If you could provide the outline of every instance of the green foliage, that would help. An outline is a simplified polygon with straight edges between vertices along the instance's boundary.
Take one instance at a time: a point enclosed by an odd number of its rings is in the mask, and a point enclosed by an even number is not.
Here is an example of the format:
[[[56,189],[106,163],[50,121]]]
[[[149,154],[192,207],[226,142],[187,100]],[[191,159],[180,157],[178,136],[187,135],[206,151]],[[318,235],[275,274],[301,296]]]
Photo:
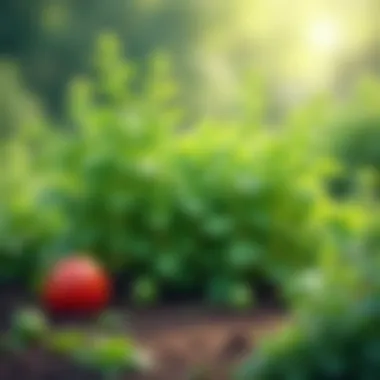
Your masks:
[[[380,171],[380,150],[378,144],[380,137],[380,116],[370,116],[364,115],[355,119],[347,121],[345,125],[344,137],[340,141],[339,152],[341,159],[349,165],[355,167],[360,167],[367,166],[375,168],[378,171]]]
[[[339,210],[340,221],[351,221],[350,234],[342,234],[336,228],[319,255],[319,264],[312,269],[298,274],[286,287],[292,305],[293,313],[288,325],[280,334],[270,337],[259,346],[252,355],[239,369],[237,379],[271,380],[276,379],[377,379],[380,374],[380,331],[379,327],[380,317],[380,285],[378,273],[380,268],[379,253],[379,204],[370,196],[368,182],[362,197],[346,203]]]
[[[239,124],[205,121],[188,131],[179,131],[181,113],[175,108],[176,85],[171,79],[167,60],[162,56],[156,56],[152,63],[143,96],[136,98],[129,90],[133,77],[130,67],[123,62],[117,42],[111,35],[101,38],[96,81],[82,80],[76,82],[71,97],[71,114],[76,133],[62,132],[55,141],[55,149],[49,157],[50,171],[56,175],[50,193],[59,207],[66,223],[55,249],[75,249],[93,251],[114,272],[128,273],[137,280],[133,295],[147,303],[156,297],[157,289],[174,288],[185,291],[197,285],[214,300],[221,297],[214,296],[219,283],[223,283],[224,302],[231,304],[250,304],[250,291],[245,287],[262,277],[274,282],[283,281],[296,269],[313,263],[318,249],[319,229],[324,227],[314,218],[320,196],[316,170],[317,160],[294,147],[295,139],[283,132],[272,132],[258,124],[253,126],[249,115]]]
[[[96,337],[85,344],[87,345],[76,347],[71,354],[76,361],[81,364],[98,370],[103,373],[106,379],[115,377],[123,371],[136,371],[140,369],[139,354],[134,342],[129,340],[124,337],[120,338],[116,337]]]
[[[126,56],[141,68],[137,79],[138,83],[146,74],[145,68],[149,61],[150,54],[159,48],[169,52],[175,61],[178,76],[186,89],[182,94],[189,104],[194,96],[194,73],[196,69],[191,58],[194,53],[192,48],[198,41],[198,33],[194,33],[194,19],[198,28],[203,30],[204,25],[208,26],[211,11],[203,6],[201,2],[179,2],[175,0],[158,1],[122,0],[110,0],[106,3],[101,0],[84,1],[80,2],[69,0],[39,0],[31,3],[27,0],[16,0],[1,7],[0,17],[1,33],[0,46],[1,54],[10,57],[20,63],[23,75],[30,89],[39,96],[49,113],[60,119],[65,116],[64,99],[68,85],[74,77],[80,73],[92,73],[91,54],[99,34],[110,31],[120,36]],[[214,6],[212,10],[216,11],[218,7]]]
[[[73,329],[54,330],[42,312],[36,309],[18,310],[13,317],[11,327],[7,333],[1,337],[1,349],[8,350],[24,350],[33,347],[38,347],[68,357],[81,365],[95,370],[104,375],[105,379],[112,378],[117,378],[126,371],[131,372],[139,372],[147,370],[152,365],[150,356],[136,345],[132,338],[120,336],[122,327],[121,323],[113,324],[112,330],[96,323],[89,331]],[[110,315],[106,317],[114,319],[115,315]],[[107,322],[117,322],[113,320]]]
[[[47,349],[51,350],[52,352],[57,353],[61,355],[71,355],[76,350],[81,347],[85,346],[87,342],[87,338],[83,331],[76,330],[70,329],[62,329],[64,330],[55,331],[47,337],[45,344]]]
[[[60,216],[55,210],[54,204],[46,196],[46,191],[50,178],[44,171],[46,164],[45,153],[50,147],[54,149],[54,139],[41,121],[22,124],[18,125],[19,129],[14,130],[11,135],[1,140],[0,145],[1,176],[0,183],[0,281],[7,281],[15,279],[25,280],[29,279],[29,272],[34,270],[37,259],[37,252],[61,226]]]
[[[26,346],[27,347],[32,344],[41,343],[43,340],[45,335],[49,332],[50,326],[43,313],[38,310],[30,309],[32,310],[23,310],[19,311],[13,316],[12,323],[10,331],[10,335],[11,343],[22,346],[22,347]]]
[[[106,313],[89,331],[74,329],[70,329],[54,331],[45,339],[45,347],[52,351],[69,357],[80,365],[95,370],[103,375],[105,379],[113,378],[119,378],[126,372],[140,372],[148,370],[152,363],[151,357],[143,350],[128,336],[120,336],[124,327],[119,315]]]
[[[222,277],[220,278],[214,278],[209,287],[207,296],[209,301],[213,304],[223,305],[237,309],[243,309],[251,307],[254,305],[255,297],[251,288],[247,282],[247,284],[240,282],[236,281],[232,281],[228,279]]]
[[[377,379],[380,374],[380,331],[379,327],[380,315],[380,284],[378,274],[380,261],[376,251],[370,257],[359,250],[343,255],[330,251],[330,260],[313,273],[309,273],[299,285],[302,291],[298,294],[294,316],[288,327],[278,335],[270,338],[259,347],[241,368],[237,378],[250,380],[297,379]]]
[[[42,265],[73,250],[88,251],[97,256],[113,273],[133,279],[132,298],[140,304],[152,304],[166,289],[184,293],[196,289],[214,303],[238,307],[250,306],[255,297],[251,287],[263,279],[275,284],[285,283],[298,270],[315,264],[326,237],[332,234],[341,238],[364,227],[366,220],[361,211],[345,212],[343,206],[334,203],[324,193],[322,184],[326,173],[335,172],[337,164],[321,156],[313,146],[313,133],[311,126],[323,119],[324,102],[318,102],[293,119],[291,126],[274,131],[261,122],[260,111],[251,112],[249,98],[257,105],[261,93],[244,100],[245,113],[235,121],[204,120],[190,129],[182,129],[182,112],[176,105],[178,91],[168,59],[160,53],[153,57],[139,96],[134,96],[134,70],[122,57],[122,49],[114,35],[104,35],[99,42],[94,77],[77,79],[73,84],[69,99],[70,128],[60,130],[49,128],[25,129],[1,146],[6,162],[1,201],[3,219],[0,231],[0,260],[5,263],[1,268],[19,278],[28,271],[35,275],[36,265]]]
[[[26,90],[25,84],[22,79],[19,67],[14,62],[0,59],[0,137],[3,139],[25,127],[39,122],[42,118],[40,106],[35,98],[30,92]]]
[[[332,379],[377,379],[380,373],[379,360],[379,348],[380,336],[378,327],[379,317],[379,300],[375,299],[347,311],[352,318],[339,316],[327,317],[314,321],[314,325],[304,326],[300,324],[291,328],[275,340],[272,346],[266,346],[262,352],[256,354],[252,361],[243,372],[241,379],[256,379],[261,380],[284,379],[313,379],[317,380]]]
[[[378,197],[380,186],[380,149],[378,143],[380,136],[380,115],[379,111],[380,101],[379,93],[380,87],[380,82],[374,78],[370,78],[361,82],[355,95],[345,107],[338,112],[333,123],[332,133],[330,132],[331,141],[330,146],[332,154],[347,168],[348,174],[341,176],[341,182],[346,182],[345,187],[349,187],[351,193],[355,190],[352,185],[352,178],[356,172],[365,169],[371,169],[375,174],[375,181]]]
[[[154,281],[149,278],[151,277],[146,277],[140,276],[134,283],[131,290],[131,297],[133,302],[138,305],[143,306],[150,306],[156,303],[158,299],[158,292],[157,285]]]

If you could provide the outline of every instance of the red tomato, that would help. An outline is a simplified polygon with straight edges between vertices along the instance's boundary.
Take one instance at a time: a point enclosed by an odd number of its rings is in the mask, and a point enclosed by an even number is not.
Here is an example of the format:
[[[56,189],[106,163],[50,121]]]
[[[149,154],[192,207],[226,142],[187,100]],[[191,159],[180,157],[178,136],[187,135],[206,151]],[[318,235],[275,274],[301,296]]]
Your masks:
[[[84,256],[74,256],[59,261],[54,267],[48,277],[43,290],[43,301],[48,309],[55,312],[94,312],[99,311],[106,306],[110,298],[111,292],[111,283],[106,273],[101,266],[92,259]]]

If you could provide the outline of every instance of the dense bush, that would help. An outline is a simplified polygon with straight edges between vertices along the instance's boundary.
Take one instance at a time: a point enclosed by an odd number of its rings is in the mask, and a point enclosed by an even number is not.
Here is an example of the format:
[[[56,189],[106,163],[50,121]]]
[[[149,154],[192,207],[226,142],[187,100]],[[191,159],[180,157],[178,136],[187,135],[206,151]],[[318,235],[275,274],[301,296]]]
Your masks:
[[[279,334],[269,339],[258,348],[240,369],[237,378],[242,379],[272,380],[303,379],[329,380],[336,379],[377,379],[380,375],[380,284],[378,274],[380,261],[378,251],[368,252],[364,251],[362,246],[353,246],[343,254],[330,250],[326,253],[324,261],[318,269],[304,277],[298,284],[300,292],[296,298],[294,315],[287,327]]]
[[[362,81],[354,97],[338,111],[334,120],[333,125],[328,125],[332,132],[328,134],[331,139],[330,147],[333,154],[347,169],[347,173],[339,177],[335,183],[341,186],[336,186],[336,190],[340,188],[352,194],[355,190],[353,175],[359,171],[365,169],[372,169],[376,175],[376,182],[377,194],[380,195],[380,149],[378,143],[380,136],[380,95],[379,97],[380,84],[378,80],[372,79]]]
[[[60,228],[59,215],[47,206],[43,196],[48,180],[42,174],[40,152],[44,150],[45,138],[42,138],[42,129],[40,125],[35,125],[29,125],[27,130],[20,129],[12,137],[3,139],[0,144],[1,177],[0,184],[0,281],[7,281],[16,278],[22,281],[27,281],[31,269],[35,267],[38,250],[51,239],[52,233]]]
[[[362,216],[354,211],[344,212],[325,195],[321,188],[324,173],[335,168],[329,160],[320,160],[310,145],[309,129],[302,129],[299,121],[285,129],[272,129],[265,126],[248,102],[245,116],[237,120],[206,120],[189,129],[181,129],[181,114],[176,107],[176,87],[170,76],[170,68],[162,55],[153,59],[141,97],[133,97],[134,76],[131,66],[122,61],[117,41],[109,35],[100,40],[95,77],[75,81],[70,98],[70,128],[57,129],[41,127],[20,132],[12,141],[3,143],[2,151],[8,158],[8,173],[1,179],[5,189],[0,204],[3,216],[0,234],[0,250],[4,271],[8,272],[7,257],[11,257],[20,277],[20,264],[26,271],[35,272],[23,260],[38,266],[74,250],[87,250],[98,256],[113,273],[134,280],[132,295],[139,301],[154,301],[161,291],[174,288],[178,293],[194,290],[207,295],[211,301],[238,306],[249,305],[253,298],[251,286],[263,280],[276,284],[283,283],[298,270],[314,264],[328,234],[343,236],[353,229]],[[301,124],[315,124],[318,119],[318,109],[304,111]]]
[[[345,130],[339,144],[338,153],[341,159],[348,165],[355,167],[372,167],[378,171],[380,171],[380,150],[378,144],[380,137],[380,115],[361,115],[344,123]]]
[[[285,332],[255,355],[251,362],[242,373],[241,379],[274,380],[312,379],[319,380],[378,379],[380,374],[380,359],[379,350],[380,338],[379,323],[380,319],[379,308],[379,296],[361,302],[350,308],[332,316],[326,315],[318,319],[317,317],[304,324],[300,323]]]

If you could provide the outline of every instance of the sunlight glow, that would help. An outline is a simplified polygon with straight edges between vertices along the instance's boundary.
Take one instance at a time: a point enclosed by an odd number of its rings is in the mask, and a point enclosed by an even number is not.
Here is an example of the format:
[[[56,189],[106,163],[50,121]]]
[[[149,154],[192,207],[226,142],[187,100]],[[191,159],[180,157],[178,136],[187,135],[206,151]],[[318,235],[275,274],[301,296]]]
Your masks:
[[[331,20],[318,20],[312,24],[309,33],[309,40],[312,45],[316,48],[321,51],[331,51],[338,47],[340,43],[340,32],[339,27],[336,23]]]

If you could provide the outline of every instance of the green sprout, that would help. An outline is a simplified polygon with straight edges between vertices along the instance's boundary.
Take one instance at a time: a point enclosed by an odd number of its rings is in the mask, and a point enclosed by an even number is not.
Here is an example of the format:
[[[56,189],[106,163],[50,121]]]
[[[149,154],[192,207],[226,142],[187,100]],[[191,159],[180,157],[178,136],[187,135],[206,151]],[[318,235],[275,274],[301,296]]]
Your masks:
[[[149,357],[138,347],[132,339],[119,336],[120,327],[123,326],[123,321],[119,314],[110,312],[102,315],[98,322],[102,328],[99,333],[92,331],[84,331],[77,329],[65,329],[57,331],[52,331],[43,313],[35,309],[28,309],[16,312],[13,317],[10,332],[2,338],[0,348],[6,350],[22,350],[36,344],[41,344],[44,348],[69,357],[80,365],[100,371],[105,380],[116,380],[126,372],[140,372],[149,369],[152,363]]]
[[[13,315],[10,331],[8,338],[13,349],[23,349],[32,345],[42,343],[45,338],[48,334],[50,327],[45,315],[40,311],[36,309],[26,309],[24,310],[18,311]]]
[[[87,338],[86,339],[86,334],[80,331],[72,329],[66,329],[64,330],[55,332],[51,334],[49,338],[46,342],[48,348],[57,353],[65,355],[70,355],[76,350],[80,347],[85,346]]]
[[[73,352],[73,357],[79,364],[99,370],[103,375],[106,380],[113,379],[118,379],[124,371],[132,372],[141,371],[148,368],[150,363],[146,361],[143,355],[135,345],[133,341],[125,338],[117,337],[107,337],[102,336],[98,337],[95,337],[88,341],[86,345],[81,347]]]

